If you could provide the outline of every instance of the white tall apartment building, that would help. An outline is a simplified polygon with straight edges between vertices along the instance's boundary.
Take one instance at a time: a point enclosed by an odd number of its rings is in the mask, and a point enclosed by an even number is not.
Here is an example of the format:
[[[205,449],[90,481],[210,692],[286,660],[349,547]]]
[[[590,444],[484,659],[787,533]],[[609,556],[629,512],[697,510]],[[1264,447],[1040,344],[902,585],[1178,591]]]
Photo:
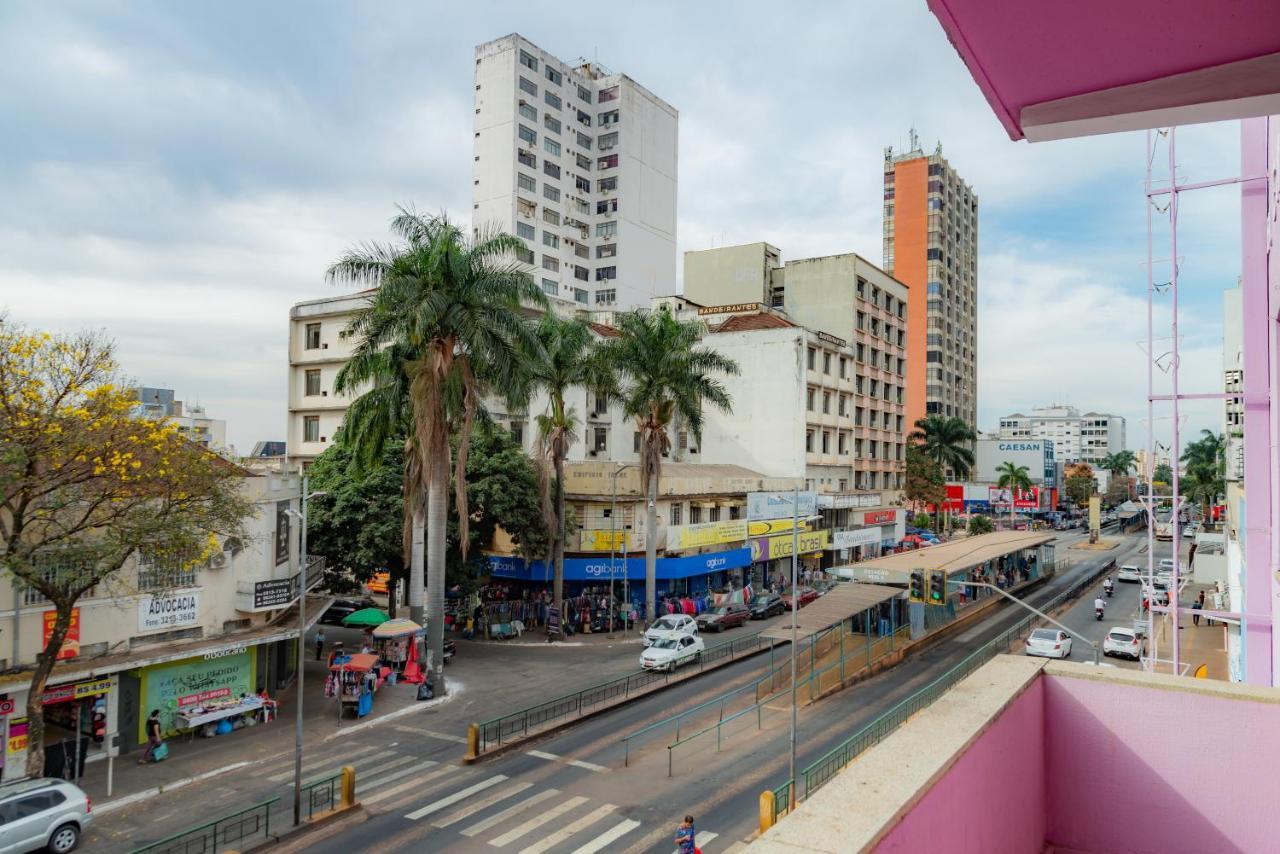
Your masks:
[[[999,439],[1034,439],[1053,441],[1057,460],[1066,464],[1081,462],[1096,464],[1107,456],[1126,449],[1125,420],[1122,416],[1092,412],[1080,413],[1074,406],[1054,406],[1033,408],[1030,415],[1017,413],[1000,418]]]
[[[593,309],[646,307],[652,297],[672,292],[675,284],[678,115],[676,109],[624,74],[611,72],[595,62],[566,63],[514,33],[476,47],[473,189],[473,223],[477,228],[491,226],[519,236],[526,244],[520,258],[531,265],[544,291],[553,298]]]

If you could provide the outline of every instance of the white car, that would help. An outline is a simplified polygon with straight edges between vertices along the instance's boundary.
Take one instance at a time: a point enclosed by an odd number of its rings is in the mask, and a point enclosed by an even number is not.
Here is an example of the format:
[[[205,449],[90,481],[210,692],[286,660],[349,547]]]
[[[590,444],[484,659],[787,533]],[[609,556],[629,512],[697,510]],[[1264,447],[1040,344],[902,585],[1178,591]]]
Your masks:
[[[21,780],[0,786],[0,852],[23,852],[42,849],[59,854],[65,854],[75,849],[84,830],[91,823],[91,803],[87,795],[75,785],[55,778]]]
[[[1064,659],[1070,657],[1072,644],[1072,638],[1064,631],[1056,629],[1035,629],[1025,641],[1025,655]]]
[[[699,636],[692,634],[685,634],[661,638],[644,650],[640,657],[640,664],[643,669],[674,671],[677,667],[697,659],[705,649],[704,641]]]
[[[1122,582],[1141,582],[1143,574],[1139,567],[1132,565],[1123,565],[1119,568],[1117,579]]]
[[[649,646],[661,639],[687,634],[692,634],[696,635],[698,631],[696,621],[692,616],[681,614],[671,614],[662,617],[655,621],[644,634],[643,639],[645,646]]]
[[[1182,533],[1183,539],[1194,539],[1197,533],[1197,529],[1193,524],[1183,529]]]
[[[1170,558],[1164,558],[1159,561],[1157,572],[1161,574],[1172,574],[1174,567],[1174,561]]]
[[[1142,642],[1133,629],[1116,627],[1110,630],[1104,639],[1103,650],[1104,655],[1130,658],[1138,661],[1142,653]]]

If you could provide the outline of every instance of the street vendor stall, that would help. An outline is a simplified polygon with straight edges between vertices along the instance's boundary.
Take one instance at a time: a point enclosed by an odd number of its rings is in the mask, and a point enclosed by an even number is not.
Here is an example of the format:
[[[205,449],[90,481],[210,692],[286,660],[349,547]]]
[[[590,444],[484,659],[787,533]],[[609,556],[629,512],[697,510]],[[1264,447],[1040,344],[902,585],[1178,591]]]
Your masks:
[[[356,712],[357,717],[363,717],[371,711],[374,695],[382,683],[377,655],[356,653],[352,655],[338,656],[330,666],[330,674],[325,683],[325,696],[340,699],[338,710],[339,717],[349,708]]]
[[[376,626],[371,633],[373,649],[383,661],[398,671],[402,671],[409,660],[415,640],[423,628],[409,619],[393,619]]]
[[[223,734],[244,725],[273,720],[276,712],[276,702],[259,695],[246,695],[239,698],[228,697],[217,700],[207,700],[195,705],[184,707],[174,715],[174,725],[181,730],[187,730],[192,739],[200,729],[207,735]]]

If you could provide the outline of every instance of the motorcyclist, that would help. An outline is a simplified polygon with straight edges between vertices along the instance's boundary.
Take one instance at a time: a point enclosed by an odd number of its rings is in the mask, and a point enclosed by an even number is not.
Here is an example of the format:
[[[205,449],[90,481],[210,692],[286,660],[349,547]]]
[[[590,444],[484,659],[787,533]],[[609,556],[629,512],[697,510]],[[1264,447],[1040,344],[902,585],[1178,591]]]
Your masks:
[[[1106,601],[1101,596],[1095,597],[1094,605],[1096,614],[1100,618],[1105,611]]]
[[[1107,577],[1104,582],[1103,586],[1106,593],[1109,598],[1112,595],[1114,587],[1113,581],[1111,577]]]

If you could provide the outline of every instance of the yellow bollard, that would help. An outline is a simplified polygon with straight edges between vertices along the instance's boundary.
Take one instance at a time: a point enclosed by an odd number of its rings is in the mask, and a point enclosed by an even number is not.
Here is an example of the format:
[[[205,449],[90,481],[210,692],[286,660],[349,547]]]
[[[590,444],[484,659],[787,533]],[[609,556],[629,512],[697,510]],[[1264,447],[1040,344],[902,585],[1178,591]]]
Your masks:
[[[341,808],[349,808],[355,804],[356,779],[355,767],[348,765],[342,767],[341,794]]]
[[[767,790],[760,793],[759,806],[759,824],[760,832],[763,833],[773,826],[774,820],[774,816],[775,796],[773,790]]]
[[[477,723],[472,723],[468,725],[467,742],[467,752],[463,761],[473,761],[478,758],[479,752],[479,728]]]

